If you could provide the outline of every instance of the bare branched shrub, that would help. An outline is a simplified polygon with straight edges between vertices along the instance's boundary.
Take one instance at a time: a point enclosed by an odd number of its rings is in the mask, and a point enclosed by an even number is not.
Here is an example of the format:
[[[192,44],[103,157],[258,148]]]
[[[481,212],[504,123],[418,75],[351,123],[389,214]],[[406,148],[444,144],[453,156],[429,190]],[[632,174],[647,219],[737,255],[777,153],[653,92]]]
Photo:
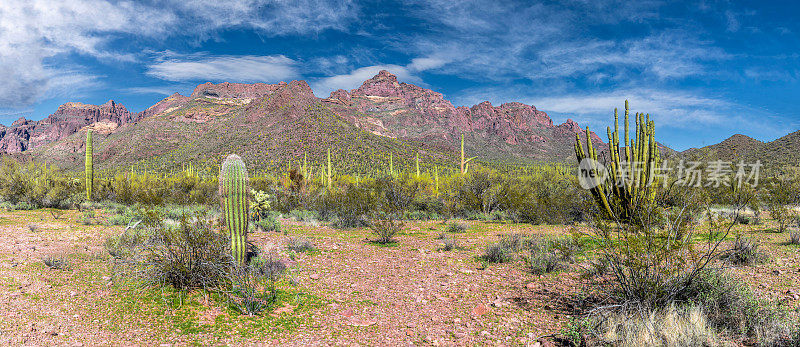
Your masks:
[[[374,215],[369,222],[369,227],[378,238],[376,241],[383,244],[392,242],[395,235],[403,228],[404,224],[403,222],[395,219],[391,214],[380,213]]]
[[[62,216],[66,213],[65,212],[64,210],[56,209],[49,209],[48,211],[55,220],[59,220],[61,216]]]

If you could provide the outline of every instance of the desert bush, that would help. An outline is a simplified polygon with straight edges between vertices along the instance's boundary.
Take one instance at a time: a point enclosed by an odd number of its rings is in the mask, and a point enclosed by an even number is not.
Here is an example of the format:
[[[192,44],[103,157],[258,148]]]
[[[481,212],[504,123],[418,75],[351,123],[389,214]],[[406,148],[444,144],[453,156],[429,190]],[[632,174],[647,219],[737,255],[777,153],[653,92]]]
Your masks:
[[[394,219],[394,216],[390,213],[375,213],[369,222],[369,227],[374,234],[378,237],[377,242],[383,244],[392,242],[395,235],[404,228],[404,223],[402,221]]]
[[[305,238],[292,236],[292,237],[287,238],[286,243],[286,248],[294,252],[300,253],[301,252],[311,251],[315,249],[315,245],[309,240]]]
[[[490,263],[501,263],[508,262],[514,259],[514,251],[509,249],[498,242],[497,244],[492,244],[485,247],[484,252],[481,258],[486,261]]]
[[[458,243],[456,239],[450,237],[447,237],[443,238],[443,243],[442,250],[445,251],[451,251],[458,248]]]
[[[165,221],[163,212],[153,209],[141,210],[142,222],[139,227],[127,230],[120,235],[107,239],[104,247],[115,259],[131,267],[134,274],[149,283],[171,285],[176,288],[209,288],[224,282],[227,272],[233,263],[227,236],[219,232],[211,222],[197,215],[193,216],[184,215],[174,224]]]
[[[763,299],[758,298],[745,283],[724,272],[717,270],[705,270],[700,273],[693,282],[689,284],[683,294],[679,299],[685,302],[690,302],[701,307],[709,324],[722,333],[758,345],[788,345],[783,343],[795,337],[797,333],[797,322],[795,318],[791,318],[790,313]]]
[[[551,237],[549,238],[541,237],[528,238],[523,240],[523,247],[529,250],[529,256],[525,258],[531,272],[539,275],[565,269],[567,268],[567,263],[572,262],[576,253],[582,250],[582,245],[577,237]]]
[[[452,222],[447,225],[445,232],[450,233],[461,233],[465,232],[467,227],[465,224],[457,222]]]
[[[331,205],[334,213],[337,218],[333,225],[338,228],[350,228],[361,227],[370,224],[366,219],[368,214],[372,211],[374,200],[370,190],[366,187],[349,184],[336,191],[332,192],[323,198],[325,203]]]
[[[300,222],[315,222],[320,219],[318,214],[316,212],[307,210],[291,210],[288,215],[288,217]]]
[[[227,280],[230,285],[228,289],[223,289],[230,306],[243,314],[254,315],[258,314],[275,301],[276,297],[275,283],[285,274],[286,266],[273,251],[260,253],[250,260],[249,264],[242,266],[233,266],[227,273]]]
[[[788,176],[780,176],[774,178],[766,184],[766,189],[763,200],[771,218],[777,223],[776,232],[785,232],[796,216],[796,212],[792,205],[797,204],[800,200],[800,193],[798,187],[800,183],[796,178]]]
[[[33,204],[23,201],[17,203],[13,206],[13,210],[33,210],[37,208],[37,206]]]
[[[253,223],[257,229],[265,232],[270,231],[280,232],[281,228],[280,222],[276,219],[274,215],[268,213],[267,215],[258,220],[254,221]]]
[[[531,250],[529,257],[525,258],[531,272],[539,275],[565,269],[567,268],[562,257],[552,250],[543,252]]]
[[[60,255],[46,255],[42,260],[43,264],[50,269],[59,270],[65,270],[70,268],[69,263],[64,256]]]
[[[751,265],[765,261],[766,255],[759,248],[759,243],[753,239],[737,236],[734,240],[730,249],[725,252],[721,255],[721,258],[735,265]]]
[[[796,245],[800,244],[800,231],[793,231],[789,233],[789,244]]]
[[[48,211],[55,220],[59,220],[61,216],[63,216],[66,212],[66,211],[59,209],[49,209]]]

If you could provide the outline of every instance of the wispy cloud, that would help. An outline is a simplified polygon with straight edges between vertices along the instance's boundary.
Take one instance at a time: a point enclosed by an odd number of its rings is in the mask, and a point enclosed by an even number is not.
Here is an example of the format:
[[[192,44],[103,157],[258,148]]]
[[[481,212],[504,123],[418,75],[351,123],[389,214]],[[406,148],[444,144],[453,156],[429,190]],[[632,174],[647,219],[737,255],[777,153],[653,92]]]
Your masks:
[[[263,36],[276,36],[292,34],[314,34],[328,29],[345,30],[348,24],[357,18],[358,8],[351,0],[305,0],[293,1],[271,0],[229,0],[225,1],[171,0],[140,2],[104,0],[5,0],[0,8],[0,80],[7,81],[0,86],[0,107],[17,108],[26,107],[46,96],[50,87],[61,82],[49,83],[51,78],[65,74],[60,65],[49,60],[71,54],[77,54],[96,59],[101,62],[135,62],[139,59],[137,51],[126,51],[110,43],[124,35],[140,38],[160,39],[178,35],[203,39],[215,36],[217,30],[228,28],[244,28],[254,30]],[[176,70],[180,66],[163,64],[166,77],[180,79],[187,75]],[[284,68],[275,74],[260,74],[256,78],[285,76],[288,69]],[[264,62],[250,61],[249,64],[263,64]]]
[[[275,82],[287,80],[298,77],[299,73],[296,68],[297,62],[282,55],[264,56],[213,56],[201,54],[190,55],[192,56],[168,58],[148,66],[147,74],[161,79],[173,81],[188,81],[199,80],[245,82]]]
[[[439,57],[423,57],[412,59],[411,63],[404,66],[392,64],[376,65],[358,68],[348,73],[322,78],[312,83],[312,88],[318,97],[326,97],[333,91],[339,89],[343,89],[347,90],[356,88],[362,83],[377,74],[382,70],[386,70],[396,75],[398,79],[404,82],[425,85],[421,78],[417,74],[420,72],[439,68],[449,63],[448,59]]]

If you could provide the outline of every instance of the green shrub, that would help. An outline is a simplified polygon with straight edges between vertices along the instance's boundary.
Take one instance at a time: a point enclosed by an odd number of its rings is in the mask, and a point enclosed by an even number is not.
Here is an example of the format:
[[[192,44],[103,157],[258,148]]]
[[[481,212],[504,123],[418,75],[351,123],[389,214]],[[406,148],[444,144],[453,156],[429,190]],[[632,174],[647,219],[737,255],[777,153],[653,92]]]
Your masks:
[[[393,241],[393,237],[405,226],[403,222],[395,219],[391,214],[383,213],[375,213],[369,222],[369,227],[378,238],[376,241],[383,244],[389,243]]]
[[[319,216],[316,212],[307,210],[293,210],[289,212],[288,217],[301,222],[315,222],[319,220]]]
[[[759,249],[759,243],[753,239],[738,237],[734,240],[731,249],[721,255],[721,258],[735,265],[751,265],[762,262],[766,260],[766,254]]]
[[[268,213],[266,216],[257,221],[253,222],[256,228],[262,231],[266,232],[271,231],[280,232],[281,228],[280,222],[276,219],[274,215]]]
[[[796,245],[800,244],[800,231],[793,231],[789,233],[789,244]]]
[[[445,232],[452,233],[462,233],[466,231],[466,225],[461,223],[456,222],[452,222],[447,225]]]
[[[64,256],[60,255],[56,256],[52,255],[46,255],[42,260],[43,264],[50,269],[59,270],[66,270],[70,268],[69,263]]]
[[[442,250],[445,251],[451,251],[458,248],[459,246],[457,240],[451,237],[447,237],[443,238],[443,243]]]
[[[258,314],[276,300],[275,282],[284,276],[286,267],[278,255],[272,252],[265,252],[253,257],[247,265],[231,267],[227,274],[227,279],[230,286],[229,289],[223,289],[230,306],[243,314],[252,315]]]
[[[490,263],[501,263],[508,262],[514,259],[513,255],[514,251],[501,243],[487,245],[481,258],[486,261]]]
[[[304,238],[298,237],[289,237],[286,241],[286,248],[294,252],[300,253],[302,252],[311,251],[315,249],[315,245],[309,240]]]

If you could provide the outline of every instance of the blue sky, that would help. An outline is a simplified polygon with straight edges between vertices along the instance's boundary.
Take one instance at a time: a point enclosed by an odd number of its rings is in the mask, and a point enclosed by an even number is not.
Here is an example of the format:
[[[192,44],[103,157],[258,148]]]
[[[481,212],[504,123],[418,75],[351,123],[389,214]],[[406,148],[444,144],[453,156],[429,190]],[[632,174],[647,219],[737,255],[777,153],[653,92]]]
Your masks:
[[[66,101],[100,104],[111,98],[138,112],[174,92],[187,94],[201,82],[275,82],[305,79],[321,98],[337,88],[351,89],[384,68],[396,74],[400,80],[440,91],[456,105],[470,106],[487,99],[495,104],[512,101],[528,103],[548,112],[556,123],[571,118],[604,134],[615,106],[621,108],[626,97],[635,111],[649,112],[657,123],[657,139],[678,150],[715,143],[739,132],[767,142],[800,128],[800,5],[793,1],[634,1],[588,0],[531,2],[513,1],[375,1],[157,0],[135,1],[85,0],[3,0],[0,7],[0,123],[7,125],[21,116],[31,119],[42,119]]]

